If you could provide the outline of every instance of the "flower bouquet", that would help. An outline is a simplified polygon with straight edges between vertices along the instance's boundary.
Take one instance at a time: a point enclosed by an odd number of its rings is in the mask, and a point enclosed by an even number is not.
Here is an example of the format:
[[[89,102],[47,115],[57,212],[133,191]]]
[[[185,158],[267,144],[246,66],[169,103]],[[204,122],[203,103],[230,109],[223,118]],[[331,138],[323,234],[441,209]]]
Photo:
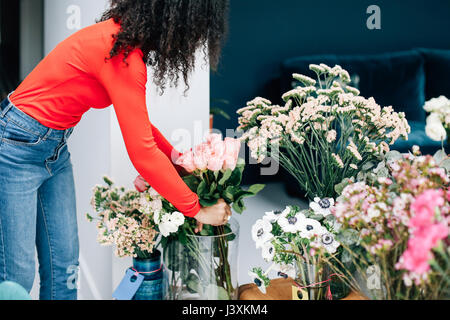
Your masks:
[[[392,107],[381,108],[373,98],[366,99],[360,96],[358,90],[348,85],[351,81],[348,72],[339,66],[331,67],[323,64],[309,66],[317,74],[317,80],[300,74],[293,74],[294,79],[301,85],[286,93],[282,97],[286,103],[284,106],[273,105],[268,99],[258,98],[248,102],[247,106],[237,111],[240,116],[238,129],[244,132],[242,138],[247,143],[253,157],[259,162],[270,156],[279,162],[298,182],[302,189],[311,200],[314,196],[336,198],[334,186],[345,178],[356,175],[362,166],[389,150],[389,144],[394,144],[399,137],[407,138],[410,128],[403,113],[394,112]]]
[[[115,245],[115,254],[119,257],[133,257],[133,271],[140,273],[145,276],[145,280],[135,295],[135,299],[143,299],[147,300],[162,299],[162,285],[161,254],[156,248],[159,233],[163,238],[177,231],[179,226],[184,224],[184,215],[179,212],[174,211],[172,206],[166,201],[153,189],[148,187],[142,188],[142,180],[137,179],[135,184],[138,190],[140,186],[142,192],[114,187],[111,179],[104,177],[105,186],[96,186],[93,191],[92,206],[98,215],[94,218],[87,213],[87,219],[92,222],[97,220],[98,242],[103,245]]]
[[[426,123],[426,133],[432,140],[439,141],[443,141],[449,137],[450,125],[450,100],[444,96],[439,96],[441,97],[431,99],[425,103],[424,107],[425,111],[429,112],[430,114],[427,118]]]
[[[233,219],[224,226],[216,227],[205,225],[199,234],[195,233],[196,221],[188,217],[177,233],[162,240],[167,268],[172,271],[169,287],[169,299],[214,299],[225,300],[237,298],[236,265],[237,261],[238,225]],[[246,189],[242,188],[241,184],[245,163],[242,159],[239,159],[240,141],[230,138],[223,139],[219,134],[212,134],[207,137],[205,142],[185,153],[177,159],[177,164],[183,167],[189,174],[182,178],[193,192],[197,193],[201,205],[206,207],[215,205],[220,199],[224,199],[237,213],[242,213],[245,209],[244,198],[253,196],[263,189],[264,185],[253,185]]]
[[[340,266],[339,271],[349,285],[374,299],[448,299],[450,295],[449,227],[450,217],[450,195],[448,188],[450,180],[448,175],[449,159],[442,150],[433,157],[420,155],[420,150],[416,146],[413,154],[402,155],[397,152],[391,152],[386,155],[384,160],[359,176],[358,181],[350,180],[341,185],[342,191],[332,212],[342,226],[337,236],[343,248],[341,257],[324,257],[331,267]],[[345,268],[344,263],[350,264],[352,268]]]
[[[278,277],[286,278],[290,277],[295,280],[297,298],[304,300],[318,300],[338,298],[337,292],[332,293],[333,278],[339,274],[331,274],[327,265],[319,253],[322,250],[327,253],[325,256],[333,255],[338,256],[341,252],[340,244],[336,239],[335,235],[340,227],[330,210],[331,206],[327,209],[323,209],[316,204],[321,200],[316,198],[317,202],[310,203],[310,209],[302,210],[295,206],[289,206],[282,211],[275,211],[267,212],[263,218],[257,221],[252,228],[252,236],[257,248],[261,248],[263,258],[268,262],[273,262],[268,270],[264,271],[260,268],[253,268],[249,273],[257,287],[265,294],[266,288],[270,283],[269,273],[274,270]],[[340,292],[344,295],[349,292]]]

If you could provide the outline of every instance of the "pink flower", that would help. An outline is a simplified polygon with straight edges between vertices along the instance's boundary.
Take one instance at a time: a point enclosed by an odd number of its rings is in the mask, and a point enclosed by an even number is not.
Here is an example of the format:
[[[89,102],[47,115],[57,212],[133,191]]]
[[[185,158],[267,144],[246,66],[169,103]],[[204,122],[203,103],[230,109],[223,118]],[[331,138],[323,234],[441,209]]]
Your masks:
[[[433,258],[428,246],[419,238],[413,237],[408,242],[408,248],[403,254],[400,260],[400,263],[395,266],[399,269],[405,269],[409,271],[419,274],[427,273],[430,269],[429,261]]]
[[[442,223],[437,223],[419,229],[414,232],[414,236],[422,241],[424,246],[428,246],[429,250],[436,247],[439,241],[447,238],[448,234],[448,228],[446,224]]]
[[[207,143],[209,144],[210,150],[211,151],[208,158],[208,163],[207,168],[212,171],[217,171],[222,169],[224,161],[225,149],[225,145],[224,141],[221,140],[220,135],[212,134],[207,139]]]
[[[196,147],[195,146],[194,159],[194,164],[198,170],[205,170],[207,167],[208,163],[208,159],[210,152],[209,146],[206,144],[201,144]]]
[[[230,138],[225,138],[224,144],[225,144],[224,165],[224,169],[229,169],[233,170],[236,168],[237,160],[238,162],[239,152],[241,147],[241,143],[239,140]]]
[[[418,196],[412,204],[411,208],[414,214],[410,221],[410,228],[420,228],[428,224],[432,223],[435,213],[435,209],[444,205],[443,190],[427,190]]]
[[[176,164],[182,166],[186,171],[190,173],[194,171],[196,168],[194,161],[194,156],[192,150],[188,151],[183,154],[177,159]]]
[[[148,183],[145,180],[140,174],[135,180],[134,183],[134,185],[137,191],[143,193],[141,192],[145,192],[149,187]]]

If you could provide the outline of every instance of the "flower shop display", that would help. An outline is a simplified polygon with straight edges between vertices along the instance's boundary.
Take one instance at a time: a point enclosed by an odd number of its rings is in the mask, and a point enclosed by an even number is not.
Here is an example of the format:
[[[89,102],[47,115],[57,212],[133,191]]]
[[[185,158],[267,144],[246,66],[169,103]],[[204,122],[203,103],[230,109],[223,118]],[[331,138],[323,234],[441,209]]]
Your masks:
[[[294,279],[296,285],[294,299],[309,300],[319,300],[345,297],[349,293],[345,286],[335,280],[340,274],[332,274],[327,264],[319,253],[321,248],[330,255],[339,256],[342,250],[339,242],[335,239],[340,227],[330,210],[332,203],[331,199],[322,199],[316,198],[316,201],[312,202],[309,209],[303,210],[296,206],[288,206],[282,211],[276,211],[266,212],[262,219],[257,220],[252,229],[252,237],[256,244],[256,248],[261,250],[261,254],[265,261],[272,263],[270,267],[265,271],[258,267],[252,269],[249,273],[253,282],[265,294],[266,288],[270,283],[270,272],[275,273],[277,277],[290,278]]]
[[[450,299],[450,254],[449,243],[450,203],[449,178],[450,160],[441,149],[434,157],[421,155],[419,148],[415,147],[412,154],[388,153],[379,164],[374,163],[359,174],[357,178],[344,181],[337,189],[341,193],[332,212],[341,227],[336,236],[343,249],[340,257],[322,255],[323,259],[331,266],[340,266],[339,271],[347,283],[355,289],[360,290],[373,299]]]
[[[441,97],[431,99],[425,103],[424,108],[426,112],[430,113],[426,121],[426,134],[433,140],[437,141],[441,141],[448,140],[449,135],[450,131],[450,100],[444,96],[439,96]]]
[[[207,299],[228,300],[237,298],[237,250],[239,231],[239,225],[232,219],[225,226],[215,227],[205,225],[199,234],[194,233],[197,226],[194,219],[186,218],[185,223],[180,227],[178,232],[170,235],[162,240],[165,264],[169,272],[169,278],[167,299]],[[245,165],[244,160],[239,158],[241,142],[237,139],[227,138],[223,139],[219,134],[209,134],[205,142],[186,152],[177,160],[177,164],[183,167],[189,174],[183,178],[190,189],[198,195],[201,205],[205,207],[215,205],[220,199],[224,199],[237,213],[242,213],[245,209],[244,198],[253,196],[263,189],[264,185],[253,185],[246,189],[241,187],[242,177]]]
[[[346,178],[355,175],[367,163],[376,159],[381,154],[389,151],[389,146],[401,137],[406,139],[411,131],[404,114],[395,112],[392,107],[380,107],[373,98],[363,98],[358,90],[348,85],[350,81],[350,74],[339,66],[331,67],[323,64],[313,65],[309,68],[317,74],[317,80],[300,74],[293,74],[294,79],[301,85],[281,96],[286,103],[284,106],[274,105],[267,99],[257,98],[247,103],[247,106],[237,111],[240,116],[238,129],[243,131],[242,140],[246,142],[251,152],[251,156],[259,162],[270,156],[279,162],[298,182],[301,188],[311,200],[317,196],[321,198],[336,198],[334,186]]]
[[[175,211],[154,189],[150,188],[142,179],[138,178],[135,183],[136,188],[141,191],[128,191],[123,188],[115,188],[111,179],[104,177],[105,186],[95,186],[92,201],[92,206],[97,213],[97,217],[87,216],[88,221],[97,221],[98,237],[98,242],[103,245],[115,245],[115,254],[119,257],[133,257],[133,267],[127,270],[126,276],[121,284],[127,285],[139,279],[140,285],[126,291],[120,290],[114,293],[124,299],[147,300],[161,300],[163,296],[163,274],[161,260],[161,254],[156,248],[159,234],[164,237],[176,232],[184,222],[184,216],[180,213]]]

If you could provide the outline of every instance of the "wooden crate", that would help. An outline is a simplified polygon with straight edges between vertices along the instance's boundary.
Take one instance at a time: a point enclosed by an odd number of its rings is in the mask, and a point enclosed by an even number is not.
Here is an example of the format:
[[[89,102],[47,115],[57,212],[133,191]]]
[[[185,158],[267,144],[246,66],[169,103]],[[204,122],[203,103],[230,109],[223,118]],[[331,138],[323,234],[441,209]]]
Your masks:
[[[294,281],[291,279],[276,279],[271,281],[271,285],[267,288],[267,293],[263,294],[256,286],[255,284],[248,284],[244,285],[239,288],[239,300],[292,300],[292,286],[294,285]],[[352,292],[349,296],[341,300],[367,300],[367,298],[358,294],[359,293]]]

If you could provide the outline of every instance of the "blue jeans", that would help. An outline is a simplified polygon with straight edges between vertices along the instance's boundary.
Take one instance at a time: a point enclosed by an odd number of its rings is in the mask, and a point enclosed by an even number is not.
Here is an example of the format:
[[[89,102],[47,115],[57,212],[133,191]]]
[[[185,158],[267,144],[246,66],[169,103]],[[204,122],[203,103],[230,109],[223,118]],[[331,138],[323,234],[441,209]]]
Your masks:
[[[70,154],[67,147],[67,140],[73,130],[56,130],[48,128],[24,113],[13,105],[8,98],[0,104],[0,281],[12,281],[20,284],[29,292],[33,285],[35,274],[35,247],[38,253],[40,282],[40,298],[44,300],[73,300],[77,298],[78,256],[79,252],[74,181]]]

